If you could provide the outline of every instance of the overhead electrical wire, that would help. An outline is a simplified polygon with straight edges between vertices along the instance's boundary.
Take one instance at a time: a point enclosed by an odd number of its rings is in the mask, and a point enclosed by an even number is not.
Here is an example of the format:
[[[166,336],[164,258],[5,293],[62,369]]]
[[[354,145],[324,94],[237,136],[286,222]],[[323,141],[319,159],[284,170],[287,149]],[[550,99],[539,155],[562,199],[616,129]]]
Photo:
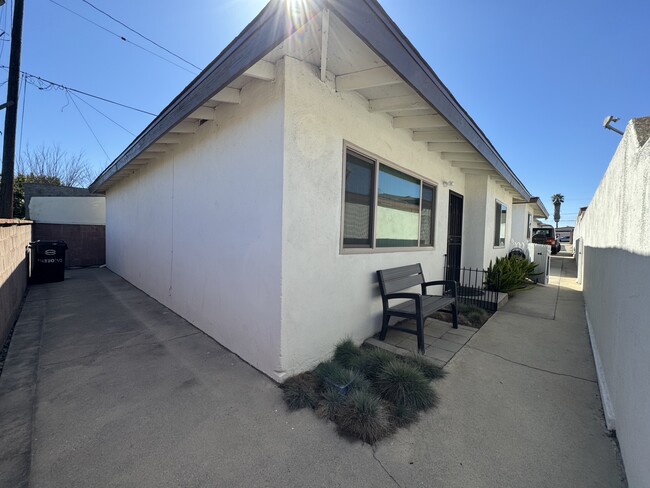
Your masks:
[[[49,0],[50,2],[71,13],[77,16],[103,30],[125,42],[132,45],[177,67],[192,74],[196,74],[195,72],[179,64],[144,47],[109,29],[86,17],[54,0]]]
[[[83,95],[109,103],[125,108],[156,117],[157,114],[141,109],[112,100],[80,90],[66,86],[26,72],[21,70],[22,74],[27,76],[28,83],[29,83],[35,86],[40,90],[49,90],[53,88],[63,90],[74,92]],[[1,65],[0,69],[8,69],[7,65]]]
[[[180,60],[199,70],[203,69],[179,55],[166,48],[148,37],[142,34],[106,12],[91,3],[87,0],[81,0],[85,3],[94,9],[137,35],[151,43]]]
[[[69,96],[66,92],[66,95],[69,99],[72,102],[90,131],[98,144],[106,156],[107,160],[110,160],[110,157],[89,123],[83,114],[76,102],[72,96]]]
[[[78,95],[72,92],[69,92],[71,96],[75,97],[79,100],[84,103],[104,117],[131,135],[135,137],[135,134],[123,126],[113,119],[85,100]]]

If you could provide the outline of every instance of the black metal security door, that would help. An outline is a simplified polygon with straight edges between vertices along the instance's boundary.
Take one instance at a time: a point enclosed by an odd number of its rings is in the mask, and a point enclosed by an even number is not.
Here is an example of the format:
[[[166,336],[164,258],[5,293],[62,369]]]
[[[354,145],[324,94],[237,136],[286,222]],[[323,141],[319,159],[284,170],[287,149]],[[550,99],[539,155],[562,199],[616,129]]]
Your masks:
[[[448,233],[447,253],[445,278],[448,279],[459,281],[461,260],[462,244],[463,208],[463,197],[455,192],[450,191],[449,196]]]

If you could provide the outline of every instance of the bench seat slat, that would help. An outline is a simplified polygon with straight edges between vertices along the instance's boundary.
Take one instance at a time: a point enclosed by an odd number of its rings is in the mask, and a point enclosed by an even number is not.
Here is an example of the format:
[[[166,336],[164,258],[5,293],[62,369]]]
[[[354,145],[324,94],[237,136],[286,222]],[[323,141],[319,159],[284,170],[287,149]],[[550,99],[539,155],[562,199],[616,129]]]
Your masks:
[[[422,314],[426,317],[447,306],[455,302],[454,298],[450,297],[422,296]],[[388,311],[392,313],[400,313],[414,316],[416,312],[416,307],[413,300],[411,300],[398,304],[389,308]]]

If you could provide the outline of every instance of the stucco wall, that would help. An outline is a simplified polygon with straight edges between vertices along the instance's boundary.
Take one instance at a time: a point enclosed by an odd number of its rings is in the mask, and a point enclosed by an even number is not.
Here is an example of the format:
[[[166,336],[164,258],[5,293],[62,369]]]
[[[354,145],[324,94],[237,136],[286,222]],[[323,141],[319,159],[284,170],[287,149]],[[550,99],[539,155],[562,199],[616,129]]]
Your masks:
[[[8,219],[0,219],[0,347],[2,347],[9,331],[15,322],[21,301],[27,285],[28,267],[28,261],[26,257],[26,248],[31,239],[31,222]]]
[[[630,123],[590,205],[576,229],[575,237],[583,243],[581,261],[585,301],[604,404],[610,427],[616,428],[630,488],[650,487],[650,465],[647,460],[650,449],[650,417],[647,410],[650,404],[650,298],[648,283],[650,272],[650,146],[647,140],[650,127],[650,118],[638,120],[639,128],[635,127],[635,121]]]
[[[530,204],[526,203],[527,204],[512,204],[512,217],[511,236],[511,240],[519,243],[531,241],[532,233],[531,235],[533,218],[531,216],[530,225],[529,224],[528,215],[533,215],[533,210]]]
[[[512,196],[486,175],[466,174],[466,189],[464,215],[463,240],[463,266],[486,269],[491,261],[495,261],[497,257],[502,257],[506,255],[510,241],[512,220]],[[494,246],[495,220],[495,212],[497,200],[507,206],[505,246]]]
[[[412,142],[409,131],[393,129],[389,115],[368,112],[367,102],[354,93],[336,93],[332,86],[322,83],[315,68],[293,59],[287,59],[286,93],[284,197],[283,207],[282,316],[282,369],[285,374],[305,369],[330,354],[336,342],[349,336],[357,343],[376,332],[380,326],[381,306],[375,270],[421,262],[427,279],[442,279],[447,231],[448,191],[442,184],[442,180],[454,180],[454,191],[465,194],[464,175],[427,149],[426,144]],[[345,254],[340,251],[344,141],[437,183],[435,250]]]
[[[61,224],[90,225],[105,225],[105,200],[104,196],[84,197],[58,196],[54,197],[47,197],[35,196],[30,199],[29,206],[29,211],[30,219],[38,223]]]
[[[280,266],[281,260],[283,91],[282,70],[279,66],[276,82],[252,81],[241,90],[241,104],[223,107],[216,111],[217,119],[203,124],[196,134],[185,136],[182,142],[158,161],[144,167],[107,192],[107,263],[110,268],[182,316],[266,374],[273,376],[280,366]]]

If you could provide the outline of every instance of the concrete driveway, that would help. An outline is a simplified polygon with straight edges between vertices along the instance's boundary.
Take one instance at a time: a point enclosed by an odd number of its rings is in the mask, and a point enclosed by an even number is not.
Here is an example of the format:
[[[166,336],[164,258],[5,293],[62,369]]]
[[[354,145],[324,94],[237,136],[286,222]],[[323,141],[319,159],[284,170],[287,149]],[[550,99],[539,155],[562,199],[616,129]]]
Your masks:
[[[553,285],[527,293],[546,293],[544,307],[527,316],[525,300],[512,299],[511,310],[496,314],[448,364],[449,376],[437,384],[442,405],[406,430],[372,448],[365,444],[340,438],[332,426],[307,411],[287,413],[276,385],[191,325],[105,268],[68,271],[65,282],[32,287],[18,324],[0,383],[0,486],[68,487],[109,486],[329,487],[333,486],[542,487],[624,487],[615,443],[605,433],[585,327],[580,293]],[[548,318],[549,308],[558,309],[555,318]]]

